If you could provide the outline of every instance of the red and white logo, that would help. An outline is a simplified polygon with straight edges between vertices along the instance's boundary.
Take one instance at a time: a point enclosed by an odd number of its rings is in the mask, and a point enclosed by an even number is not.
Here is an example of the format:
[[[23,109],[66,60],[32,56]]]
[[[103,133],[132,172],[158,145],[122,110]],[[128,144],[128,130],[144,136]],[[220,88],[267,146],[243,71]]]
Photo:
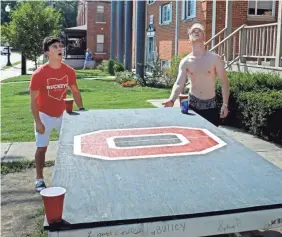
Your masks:
[[[48,96],[53,98],[54,99],[59,100],[59,101],[63,99],[67,89],[68,85],[68,76],[66,75],[63,77],[58,79],[56,78],[48,78],[47,80],[47,84],[46,88],[48,91]]]
[[[135,128],[129,129],[101,130],[89,133],[78,135],[74,137],[74,154],[77,155],[108,160],[135,159],[140,158],[164,157],[203,154],[209,153],[226,145],[223,141],[206,129],[197,128],[181,127],[173,126],[169,127]]]

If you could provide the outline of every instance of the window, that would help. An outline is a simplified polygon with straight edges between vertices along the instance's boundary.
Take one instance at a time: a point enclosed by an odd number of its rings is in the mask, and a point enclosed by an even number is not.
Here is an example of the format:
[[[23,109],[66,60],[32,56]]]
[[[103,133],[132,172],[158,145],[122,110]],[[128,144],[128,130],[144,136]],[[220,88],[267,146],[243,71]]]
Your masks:
[[[155,0],[148,0],[148,4],[152,4],[155,3]]]
[[[266,15],[270,16],[274,16],[275,12],[275,0],[266,1],[256,0],[249,0],[248,5],[248,14],[250,15],[261,16]]]
[[[147,61],[149,61],[149,62],[154,60],[155,56],[155,46],[156,42],[155,41],[155,37],[148,37],[147,40],[147,50],[148,48],[147,55]]]
[[[96,52],[100,53],[104,52],[104,35],[102,35],[98,34],[97,37],[97,41]]]
[[[155,36],[147,36],[146,47],[146,63],[148,67],[145,69],[149,72],[152,72],[153,68],[153,65],[156,59],[156,40]],[[155,33],[154,31],[153,33]]]
[[[181,18],[183,20],[188,20],[192,19],[196,17],[196,2],[197,4],[196,0],[182,0]]]
[[[161,60],[161,68],[169,68],[170,66],[170,61],[168,60]]]
[[[150,20],[149,24],[153,24],[154,22],[154,15],[150,15],[149,22]]]
[[[172,20],[172,3],[170,3],[159,7],[159,23],[160,25],[165,24],[169,24]]]
[[[96,17],[96,22],[101,22],[99,23],[104,22],[105,22],[104,7],[105,6],[97,6]]]

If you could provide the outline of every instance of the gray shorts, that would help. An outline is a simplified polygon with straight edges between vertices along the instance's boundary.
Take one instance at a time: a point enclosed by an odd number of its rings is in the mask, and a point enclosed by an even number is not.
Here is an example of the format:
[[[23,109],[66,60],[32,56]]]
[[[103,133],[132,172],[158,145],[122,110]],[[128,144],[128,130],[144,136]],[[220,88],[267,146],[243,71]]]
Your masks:
[[[220,111],[218,107],[217,106],[216,99],[214,98],[206,100],[201,100],[189,93],[189,108],[191,109],[202,117],[207,120],[211,123],[216,126],[219,126],[220,124]]]
[[[217,107],[216,99],[215,97],[207,100],[202,100],[196,97],[190,93],[189,94],[189,105],[198,110],[201,110],[215,108]]]

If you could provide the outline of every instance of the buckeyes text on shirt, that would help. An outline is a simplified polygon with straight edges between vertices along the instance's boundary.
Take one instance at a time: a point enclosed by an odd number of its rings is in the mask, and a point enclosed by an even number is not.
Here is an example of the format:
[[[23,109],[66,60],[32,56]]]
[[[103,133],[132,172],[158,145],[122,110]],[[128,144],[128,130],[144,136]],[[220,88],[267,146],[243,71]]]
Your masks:
[[[33,90],[38,90],[39,92],[37,99],[37,104],[39,111],[44,113],[52,117],[60,117],[65,109],[65,104],[64,99],[66,98],[67,88],[71,85],[76,85],[76,74],[74,69],[63,63],[59,69],[55,69],[51,68],[48,64],[43,65],[36,70],[33,74],[30,83],[30,88]]]

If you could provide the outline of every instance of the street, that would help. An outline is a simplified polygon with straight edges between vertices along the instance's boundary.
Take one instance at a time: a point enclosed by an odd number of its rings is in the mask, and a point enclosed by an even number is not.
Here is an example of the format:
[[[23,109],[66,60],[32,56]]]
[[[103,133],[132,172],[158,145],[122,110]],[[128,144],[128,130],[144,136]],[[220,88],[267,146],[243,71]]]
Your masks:
[[[5,69],[2,68],[7,65],[7,55],[0,55],[1,56],[0,59],[0,81],[1,81],[8,78],[19,76],[21,75],[21,63],[9,68]],[[21,54],[16,52],[12,52],[10,56],[10,58],[11,64],[22,61],[21,60]],[[26,65],[27,70],[27,74],[32,74],[33,70],[34,70],[35,66],[34,62],[27,60]],[[42,56],[41,57],[40,55],[39,60],[42,60]],[[3,48],[1,45],[0,50],[4,49]]]
[[[10,60],[12,64],[16,62],[21,61],[21,54],[20,54],[16,52],[12,52],[10,56]],[[7,61],[7,55],[0,55],[0,69],[2,69],[5,65],[6,67]],[[4,47],[2,46],[1,46],[0,49],[1,52]]]

